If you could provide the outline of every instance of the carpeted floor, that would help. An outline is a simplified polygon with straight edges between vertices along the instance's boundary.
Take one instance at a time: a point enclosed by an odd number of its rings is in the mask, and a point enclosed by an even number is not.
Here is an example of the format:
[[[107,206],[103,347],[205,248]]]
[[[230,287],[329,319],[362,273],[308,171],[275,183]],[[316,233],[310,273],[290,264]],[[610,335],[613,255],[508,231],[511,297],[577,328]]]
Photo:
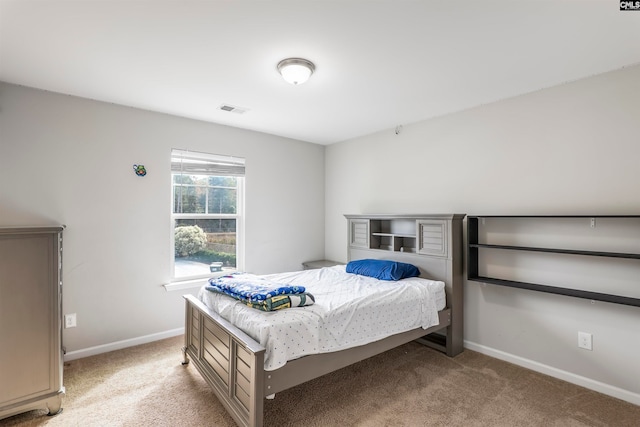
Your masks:
[[[411,343],[278,394],[275,399],[265,401],[265,426],[529,426],[640,426],[640,407],[468,350],[453,359],[419,344]],[[236,426],[193,366],[181,366],[182,336],[152,343],[65,363],[64,378],[67,393],[61,414],[49,418],[43,411],[32,411],[0,421],[0,426],[82,426]]]

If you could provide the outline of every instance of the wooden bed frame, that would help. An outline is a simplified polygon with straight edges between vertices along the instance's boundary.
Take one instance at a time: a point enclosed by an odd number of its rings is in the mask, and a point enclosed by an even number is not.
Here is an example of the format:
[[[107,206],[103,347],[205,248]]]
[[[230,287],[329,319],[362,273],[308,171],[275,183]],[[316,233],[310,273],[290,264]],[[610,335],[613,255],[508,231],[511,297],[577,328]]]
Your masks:
[[[302,357],[288,362],[282,367],[272,371],[264,371],[264,358],[265,348],[245,333],[208,308],[205,304],[192,295],[185,295],[186,304],[185,319],[185,345],[182,349],[184,365],[188,364],[190,359],[238,425],[256,427],[263,426],[263,404],[266,397],[415,340],[444,352],[453,357],[463,351],[463,278],[462,221],[464,214],[446,215],[348,215],[350,239],[349,260],[369,258],[388,259],[411,263],[420,268],[422,277],[444,281],[447,299],[447,307],[439,313],[439,325],[425,330],[420,328],[392,336],[379,341],[345,350]],[[354,228],[351,223],[366,221],[392,221],[398,218],[402,221],[415,219],[417,227],[415,252],[404,252],[399,249],[383,250],[376,248],[368,238],[365,246],[351,239]],[[445,250],[438,254],[429,254],[429,250],[421,251],[422,241],[434,239],[433,226],[421,233],[421,224],[438,225],[435,240]],[[367,233],[372,233],[377,228],[368,226]]]

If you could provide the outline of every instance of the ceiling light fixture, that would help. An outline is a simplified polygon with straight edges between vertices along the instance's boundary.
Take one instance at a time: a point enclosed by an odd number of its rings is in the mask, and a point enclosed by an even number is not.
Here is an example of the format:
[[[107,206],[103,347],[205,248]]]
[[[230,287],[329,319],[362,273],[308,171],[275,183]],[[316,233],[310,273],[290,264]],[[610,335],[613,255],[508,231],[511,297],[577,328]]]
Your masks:
[[[278,62],[277,68],[286,82],[296,85],[301,84],[307,81],[311,75],[315,70],[315,65],[311,62],[305,59],[299,58],[288,58]]]

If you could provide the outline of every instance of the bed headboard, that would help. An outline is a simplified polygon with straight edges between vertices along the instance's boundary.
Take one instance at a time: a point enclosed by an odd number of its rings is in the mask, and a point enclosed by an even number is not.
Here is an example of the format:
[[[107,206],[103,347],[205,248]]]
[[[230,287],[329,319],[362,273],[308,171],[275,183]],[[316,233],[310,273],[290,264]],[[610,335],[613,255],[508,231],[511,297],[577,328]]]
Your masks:
[[[413,214],[409,215],[372,214],[368,215],[345,215],[348,222],[348,261],[368,258],[394,260],[413,264],[420,269],[421,277],[442,281],[446,284],[447,306],[451,311],[452,345],[456,354],[462,351],[463,303],[463,221],[465,214]]]

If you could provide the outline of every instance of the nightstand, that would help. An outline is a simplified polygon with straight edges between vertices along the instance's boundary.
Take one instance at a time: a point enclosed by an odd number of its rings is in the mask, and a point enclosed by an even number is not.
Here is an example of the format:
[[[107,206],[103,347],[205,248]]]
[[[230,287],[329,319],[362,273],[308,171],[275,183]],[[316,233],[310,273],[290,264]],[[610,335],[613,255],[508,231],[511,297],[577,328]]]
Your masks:
[[[329,267],[337,265],[344,265],[344,263],[328,260],[313,260],[315,261],[311,261],[303,262],[302,265],[304,270],[317,269],[325,267]]]

